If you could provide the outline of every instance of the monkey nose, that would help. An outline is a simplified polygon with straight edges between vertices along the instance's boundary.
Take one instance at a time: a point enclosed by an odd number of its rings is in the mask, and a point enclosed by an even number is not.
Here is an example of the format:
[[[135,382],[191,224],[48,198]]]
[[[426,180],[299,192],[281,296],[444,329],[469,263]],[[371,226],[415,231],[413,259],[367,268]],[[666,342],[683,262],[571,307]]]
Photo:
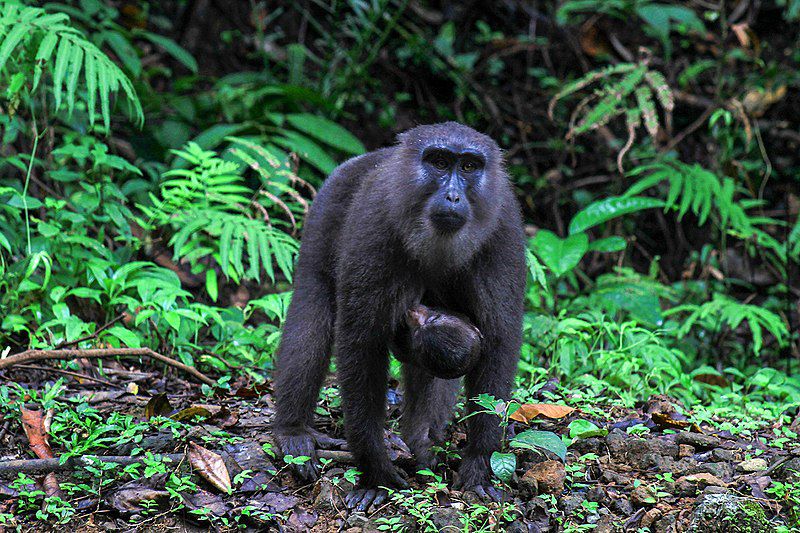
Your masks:
[[[446,195],[446,200],[447,200],[452,203],[455,204],[459,203],[460,199],[460,198],[459,194],[455,191],[448,191]]]

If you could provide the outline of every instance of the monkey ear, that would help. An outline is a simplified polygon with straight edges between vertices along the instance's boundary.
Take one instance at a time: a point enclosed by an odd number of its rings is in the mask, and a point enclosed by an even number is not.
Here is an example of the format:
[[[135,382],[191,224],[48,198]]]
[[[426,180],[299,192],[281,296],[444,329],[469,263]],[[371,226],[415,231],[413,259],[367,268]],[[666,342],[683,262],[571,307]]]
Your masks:
[[[419,304],[408,309],[405,316],[407,325],[412,328],[418,328],[422,326],[428,318],[430,311],[426,306]]]

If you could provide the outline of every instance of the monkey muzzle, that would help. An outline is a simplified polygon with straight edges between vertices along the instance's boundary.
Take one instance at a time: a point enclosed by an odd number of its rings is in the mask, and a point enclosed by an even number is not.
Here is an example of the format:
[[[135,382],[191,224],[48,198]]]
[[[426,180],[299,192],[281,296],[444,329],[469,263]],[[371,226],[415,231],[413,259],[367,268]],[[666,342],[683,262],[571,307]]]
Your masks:
[[[441,208],[433,211],[430,218],[435,228],[441,232],[450,233],[454,232],[462,228],[466,222],[467,219],[466,214],[455,208]]]

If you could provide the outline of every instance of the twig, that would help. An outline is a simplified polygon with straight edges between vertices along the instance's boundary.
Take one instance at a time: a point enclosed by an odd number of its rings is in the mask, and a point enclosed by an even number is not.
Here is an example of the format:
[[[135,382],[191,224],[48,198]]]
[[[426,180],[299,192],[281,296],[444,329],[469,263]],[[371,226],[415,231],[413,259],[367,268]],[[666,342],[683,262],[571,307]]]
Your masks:
[[[97,330],[93,333],[81,338],[71,341],[66,341],[59,344],[54,347],[55,350],[60,349],[79,344],[79,343],[94,339],[103,331],[109,328],[124,318],[125,314],[120,314],[115,318],[102,326]]]
[[[21,364],[17,364],[16,367],[19,368],[43,371],[48,372],[53,372],[73,377],[98,383],[108,387],[115,388],[121,390],[125,390],[125,387],[113,383],[102,379],[79,373],[57,368],[35,365]]]
[[[678,134],[666,145],[662,151],[665,153],[671,150],[681,142],[682,142],[684,138],[693,133],[703,125],[708,117],[709,117],[716,108],[712,107],[709,107],[691,124],[684,130]]]
[[[189,374],[205,384],[214,385],[215,381],[194,368],[147,348],[110,348],[108,349],[74,349],[52,350],[29,350],[0,360],[0,370],[19,364],[43,360],[67,360],[81,358],[100,358],[115,357],[146,356],[158,360],[183,371]]]

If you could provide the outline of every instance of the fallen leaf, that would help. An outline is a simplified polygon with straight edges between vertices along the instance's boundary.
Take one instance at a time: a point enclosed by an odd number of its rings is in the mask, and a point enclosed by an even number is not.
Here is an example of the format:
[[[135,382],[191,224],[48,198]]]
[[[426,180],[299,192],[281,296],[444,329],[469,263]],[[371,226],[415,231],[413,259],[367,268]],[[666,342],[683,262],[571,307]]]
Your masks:
[[[756,117],[763,115],[769,107],[783,99],[787,93],[787,89],[785,85],[781,85],[772,89],[765,89],[759,88],[748,91],[743,100],[742,104],[747,113]]]
[[[145,502],[158,502],[160,499],[166,501],[170,495],[166,490],[160,490],[150,487],[138,486],[136,487],[126,487],[113,492],[107,498],[108,503],[115,509],[124,513],[139,512],[151,506],[143,503]]]
[[[51,447],[50,447],[47,433],[45,429],[45,423],[44,412],[37,407],[29,407],[26,405],[21,407],[21,421],[31,449],[40,459],[45,459],[54,457]]]
[[[144,416],[148,420],[156,416],[167,416],[174,411],[165,393],[160,393],[150,398],[150,399],[145,407]]]
[[[212,485],[222,491],[228,494],[232,493],[232,486],[230,476],[224,461],[220,455],[207,449],[200,445],[194,442],[190,442],[188,455],[190,463],[195,470]]]
[[[652,413],[651,418],[660,428],[673,429],[684,429],[689,428],[693,425],[690,421],[677,419],[677,416],[673,413],[666,414],[664,413]]]
[[[575,411],[575,409],[569,406],[554,404],[522,404],[509,418],[520,422],[527,423],[538,416],[541,416],[552,419],[561,419]]]
[[[174,414],[170,415],[170,418],[177,421],[183,421],[190,420],[196,417],[210,418],[212,416],[210,411],[204,407],[196,405],[186,408],[181,410]]]

